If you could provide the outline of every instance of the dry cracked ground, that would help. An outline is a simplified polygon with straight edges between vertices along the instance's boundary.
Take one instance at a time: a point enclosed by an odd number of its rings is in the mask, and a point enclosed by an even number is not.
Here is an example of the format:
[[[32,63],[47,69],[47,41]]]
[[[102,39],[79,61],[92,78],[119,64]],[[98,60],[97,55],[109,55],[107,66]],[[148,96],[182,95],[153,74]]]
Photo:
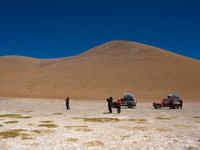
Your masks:
[[[100,101],[86,101],[70,100],[70,110],[66,110],[65,104],[64,100],[23,99],[10,99],[0,98],[0,149],[7,150],[15,149],[16,150],[28,150],[33,149],[42,150],[46,149],[53,150],[57,150],[100,149],[118,150],[120,149],[151,150],[163,150],[179,149],[188,150],[198,150],[200,146],[200,117],[199,104],[198,102],[194,103],[184,103],[183,109],[174,109],[164,108],[157,110],[152,107],[152,102],[141,102],[139,101],[136,108],[130,109],[123,106],[120,115],[114,108],[112,114],[108,114],[107,104],[105,100]]]

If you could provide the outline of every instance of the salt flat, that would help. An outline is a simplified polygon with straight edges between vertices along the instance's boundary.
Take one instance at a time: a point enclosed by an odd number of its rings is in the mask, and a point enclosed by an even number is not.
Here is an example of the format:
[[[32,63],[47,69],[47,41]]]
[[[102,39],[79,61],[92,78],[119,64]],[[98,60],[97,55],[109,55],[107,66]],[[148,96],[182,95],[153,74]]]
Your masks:
[[[65,100],[43,99],[8,99],[0,98],[0,149],[7,150],[13,149],[17,150],[26,149],[35,149],[39,150],[48,149],[54,150],[81,149],[132,149],[141,150],[146,149],[151,150],[156,149],[187,149],[199,149],[200,145],[200,114],[198,101],[194,102],[189,102],[189,100],[183,104],[183,109],[174,109],[164,108],[157,110],[152,107],[152,102],[142,102],[138,101],[136,108],[130,109],[123,107],[120,114],[118,114],[116,109],[113,109],[113,113],[109,115],[106,100],[91,101],[85,100],[70,100],[70,110],[66,110],[65,104]],[[14,133],[16,133],[15,137],[12,137]]]

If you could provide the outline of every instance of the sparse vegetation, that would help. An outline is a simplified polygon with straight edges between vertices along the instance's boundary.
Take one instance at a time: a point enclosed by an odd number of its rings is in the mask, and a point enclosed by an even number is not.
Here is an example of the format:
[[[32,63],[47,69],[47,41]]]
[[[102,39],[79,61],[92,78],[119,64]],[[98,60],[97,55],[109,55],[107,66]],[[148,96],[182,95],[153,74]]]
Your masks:
[[[41,133],[41,131],[39,130],[31,130],[31,132],[36,133]]]
[[[125,138],[131,137],[129,136],[119,136],[123,139],[121,140],[125,140]]]
[[[0,124],[0,127],[2,127],[4,126]]]
[[[54,128],[58,127],[58,125],[52,124],[41,124],[37,126],[40,127],[45,127],[50,128]]]
[[[156,131],[163,132],[168,132],[173,131],[171,129],[163,128],[156,128]]]
[[[127,137],[131,137],[129,136],[119,136],[124,138]]]
[[[29,137],[31,135],[24,133],[20,134],[22,135],[21,139],[24,140],[31,139],[33,138]]]
[[[83,128],[79,128],[74,131],[79,131],[88,132],[93,131],[91,129]]]
[[[165,118],[161,117],[157,117],[154,119],[165,120],[170,120],[172,118]]]
[[[145,138],[150,138],[152,136],[145,136],[147,135],[143,136]]]
[[[171,116],[171,118],[176,118],[180,116],[178,116]]]
[[[75,142],[79,140],[76,138],[69,138],[65,141],[70,141]]]
[[[18,123],[18,121],[8,121],[3,123],[7,124],[11,124]]]
[[[41,134],[50,134],[56,132],[52,130],[40,130],[41,132]]]
[[[100,146],[104,146],[104,143],[103,143],[99,141],[92,141],[94,142],[89,142],[83,143],[84,146],[89,147]]]
[[[91,122],[116,122],[121,120],[117,118],[86,118],[76,117],[71,118],[74,119],[83,119],[84,121]]]
[[[12,130],[0,132],[0,136],[4,139],[9,138],[14,138],[20,135],[20,132],[25,131],[27,130],[21,129],[14,129]]]
[[[146,119],[137,119],[137,121],[143,122],[144,121],[149,121]]]
[[[177,138],[182,138],[184,136],[180,135],[176,135]]]
[[[18,117],[22,119],[28,119],[33,117],[31,116],[21,116],[23,117]]]
[[[21,115],[17,114],[4,114],[0,115],[0,117],[15,118],[23,117]]]
[[[148,120],[146,119],[125,119],[125,121],[134,121],[139,124],[146,124]]]
[[[30,132],[32,132],[36,134],[50,134],[56,131],[50,130],[30,130]]]
[[[84,127],[89,127],[87,126],[63,126],[66,128],[71,128]]]
[[[187,147],[183,147],[183,149],[188,150],[198,150],[198,148],[191,146]]]
[[[72,119],[83,119],[85,118],[77,117],[72,117]]]
[[[50,123],[54,121],[52,121],[39,121],[42,123]]]
[[[25,113],[34,112],[32,111],[20,110],[17,111]]]
[[[52,113],[55,115],[61,115],[63,113]]]
[[[19,134],[18,132],[10,131],[6,131],[4,132],[0,132],[0,136],[4,139],[9,138],[14,138],[20,135]]]
[[[12,131],[19,132],[26,131],[28,130],[22,129],[13,129]]]
[[[135,119],[129,119],[126,121],[138,121]]]
[[[32,126],[36,124],[28,124],[28,126]]]
[[[195,116],[191,118],[196,118],[196,119],[200,118],[199,116]]]
[[[143,131],[147,130],[147,128],[139,126],[137,127],[123,126],[119,126],[120,129],[133,130],[139,131]]]
[[[93,122],[114,122],[121,121],[117,118],[84,118],[84,121]]]
[[[30,116],[24,116],[17,114],[2,114],[4,115],[0,115],[0,117],[14,118],[27,119],[32,117]]]

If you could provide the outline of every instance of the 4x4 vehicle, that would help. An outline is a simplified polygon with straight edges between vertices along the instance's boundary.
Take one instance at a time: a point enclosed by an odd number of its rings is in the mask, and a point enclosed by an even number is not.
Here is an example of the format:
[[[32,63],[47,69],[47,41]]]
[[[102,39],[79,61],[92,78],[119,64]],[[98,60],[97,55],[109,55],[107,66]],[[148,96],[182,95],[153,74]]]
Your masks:
[[[180,103],[180,99],[178,98],[167,98],[165,99],[161,100],[163,101],[157,102],[153,102],[153,107],[156,109],[161,109],[161,107],[170,107],[170,100],[174,101],[173,102],[172,108],[177,109],[179,109]]]
[[[137,103],[135,99],[131,97],[124,97],[126,98],[121,98],[121,106],[127,106],[128,108],[132,108],[137,105],[135,104]],[[117,102],[112,102],[112,107],[115,108],[117,107]]]

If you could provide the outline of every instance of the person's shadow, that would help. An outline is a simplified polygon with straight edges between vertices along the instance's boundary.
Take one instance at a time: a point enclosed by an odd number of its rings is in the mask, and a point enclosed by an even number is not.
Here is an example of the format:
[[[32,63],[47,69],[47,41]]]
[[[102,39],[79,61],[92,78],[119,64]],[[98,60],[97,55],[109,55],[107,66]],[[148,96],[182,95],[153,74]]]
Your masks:
[[[104,112],[101,114],[111,114],[108,112]]]

